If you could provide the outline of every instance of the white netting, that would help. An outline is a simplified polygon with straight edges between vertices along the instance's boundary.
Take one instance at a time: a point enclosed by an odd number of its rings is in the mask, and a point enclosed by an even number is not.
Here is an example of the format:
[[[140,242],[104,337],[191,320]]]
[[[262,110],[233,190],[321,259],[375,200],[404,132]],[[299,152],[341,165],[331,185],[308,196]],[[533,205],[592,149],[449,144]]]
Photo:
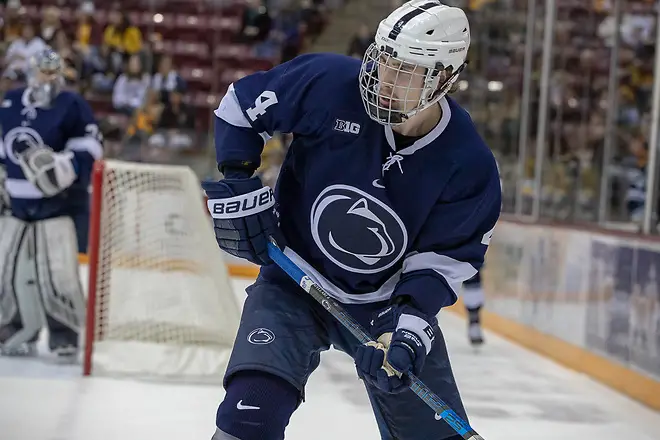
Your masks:
[[[102,179],[97,271],[95,286],[95,320],[91,362],[92,374],[128,375],[149,378],[176,378],[191,381],[221,381],[239,322],[239,308],[230,284],[226,266],[216,243],[197,178],[189,168],[106,161]],[[89,246],[95,246],[93,236]]]

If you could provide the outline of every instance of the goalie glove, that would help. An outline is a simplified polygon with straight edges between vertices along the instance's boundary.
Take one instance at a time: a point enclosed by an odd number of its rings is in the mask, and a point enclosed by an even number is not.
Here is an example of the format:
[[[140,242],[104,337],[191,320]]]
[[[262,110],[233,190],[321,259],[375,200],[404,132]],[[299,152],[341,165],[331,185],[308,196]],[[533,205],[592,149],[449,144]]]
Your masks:
[[[60,193],[71,186],[77,178],[75,162],[75,158],[72,152],[68,151],[59,153],[54,151],[48,147],[42,146],[38,146],[29,148],[19,155],[19,162],[22,170],[27,180],[33,184],[46,197],[52,197]]]
[[[387,393],[398,393],[407,389],[408,382],[403,374],[410,371],[415,375],[419,375],[424,365],[426,358],[432,347],[435,337],[434,327],[437,326],[437,319],[428,317],[411,305],[407,304],[393,304],[379,312],[373,318],[370,328],[372,336],[377,337],[379,341],[359,346],[356,351],[355,360],[358,376],[370,384]]]

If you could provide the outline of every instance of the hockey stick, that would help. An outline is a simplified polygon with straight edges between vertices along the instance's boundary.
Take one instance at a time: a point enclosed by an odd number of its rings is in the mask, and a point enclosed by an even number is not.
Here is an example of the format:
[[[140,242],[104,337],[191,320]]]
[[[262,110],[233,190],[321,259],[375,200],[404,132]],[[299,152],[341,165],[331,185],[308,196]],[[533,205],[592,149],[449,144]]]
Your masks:
[[[268,245],[268,253],[272,260],[281,268],[319,303],[363,344],[374,341],[357,321],[353,318],[331,297],[318,285],[314,282],[291,260],[283,253],[275,243],[271,241]],[[412,372],[406,373],[410,381],[409,388],[443,420],[448,424],[465,440],[484,440],[472,427],[459,416],[442,400],[434,393],[418,378]]]

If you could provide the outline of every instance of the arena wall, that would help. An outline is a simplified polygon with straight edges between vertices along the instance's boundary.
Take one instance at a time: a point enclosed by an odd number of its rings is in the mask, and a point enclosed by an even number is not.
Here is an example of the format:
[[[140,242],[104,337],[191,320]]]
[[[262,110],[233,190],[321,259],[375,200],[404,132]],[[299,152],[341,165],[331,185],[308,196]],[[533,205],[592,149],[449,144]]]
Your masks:
[[[506,221],[498,223],[487,256],[483,279],[487,298],[484,326],[530,349],[604,383],[653,408],[660,410],[660,242],[647,237],[611,234],[589,230]],[[462,306],[458,305],[450,309],[456,313],[463,314]]]

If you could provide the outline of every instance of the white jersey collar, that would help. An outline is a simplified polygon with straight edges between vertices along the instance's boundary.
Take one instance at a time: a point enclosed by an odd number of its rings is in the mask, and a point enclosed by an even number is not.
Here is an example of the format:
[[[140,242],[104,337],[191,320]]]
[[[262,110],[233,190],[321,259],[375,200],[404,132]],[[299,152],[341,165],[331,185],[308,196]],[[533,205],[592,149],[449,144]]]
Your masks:
[[[439,137],[445,130],[451,118],[451,110],[445,96],[439,101],[442,111],[442,115],[440,120],[436,126],[428,133],[416,141],[411,145],[401,150],[396,151],[396,144],[391,126],[388,125],[384,126],[385,134],[388,143],[394,152],[395,150],[398,155],[410,155],[429,144]]]

